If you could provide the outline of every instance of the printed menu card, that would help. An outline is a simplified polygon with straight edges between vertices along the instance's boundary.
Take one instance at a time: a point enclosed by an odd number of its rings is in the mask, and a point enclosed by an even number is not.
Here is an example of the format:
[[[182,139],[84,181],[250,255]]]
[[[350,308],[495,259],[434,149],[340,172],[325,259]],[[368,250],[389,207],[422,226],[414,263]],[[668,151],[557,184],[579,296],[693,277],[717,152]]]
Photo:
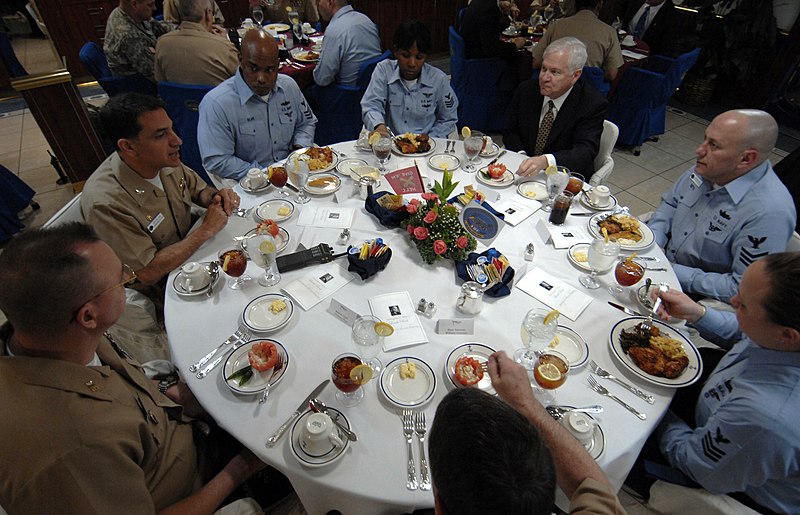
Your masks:
[[[517,282],[516,287],[553,309],[557,309],[562,314],[574,322],[592,301],[592,297],[576,289],[541,269],[534,267],[521,280]]]
[[[395,332],[390,336],[386,337],[384,341],[383,350],[387,351],[395,349],[428,342],[426,334],[415,311],[410,295],[407,291],[377,295],[368,300],[372,315],[393,326]]]

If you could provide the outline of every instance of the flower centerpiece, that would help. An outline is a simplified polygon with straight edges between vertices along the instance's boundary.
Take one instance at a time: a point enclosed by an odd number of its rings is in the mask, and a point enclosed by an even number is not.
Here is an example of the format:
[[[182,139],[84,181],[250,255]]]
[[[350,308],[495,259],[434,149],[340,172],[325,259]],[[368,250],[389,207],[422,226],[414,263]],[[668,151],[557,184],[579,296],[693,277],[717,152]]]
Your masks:
[[[406,211],[410,216],[405,222],[410,239],[415,243],[421,256],[425,262],[431,264],[438,260],[447,259],[458,261],[466,259],[469,252],[476,248],[477,243],[474,237],[467,233],[460,223],[458,210],[454,206],[447,204],[446,200],[459,183],[452,183],[452,172],[445,170],[442,183],[436,182],[431,192],[422,193],[422,201],[413,198],[405,207]]]

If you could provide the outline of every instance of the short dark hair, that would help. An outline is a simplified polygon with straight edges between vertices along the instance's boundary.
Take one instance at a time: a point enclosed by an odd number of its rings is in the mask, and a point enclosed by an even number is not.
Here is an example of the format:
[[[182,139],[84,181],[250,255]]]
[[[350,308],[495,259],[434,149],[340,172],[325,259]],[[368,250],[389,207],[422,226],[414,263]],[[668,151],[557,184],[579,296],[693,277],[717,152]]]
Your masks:
[[[431,471],[439,502],[445,513],[463,515],[493,513],[514,514],[551,514],[554,504],[556,480],[554,465],[549,451],[533,425],[513,408],[501,400],[475,388],[459,388],[448,393],[438,407],[430,434],[429,448]]]
[[[766,273],[768,274],[770,285],[768,296],[763,300],[763,306],[771,322],[800,331],[800,312],[798,308],[800,304],[800,252],[785,252],[770,254],[763,258]]]
[[[98,287],[92,267],[86,258],[75,251],[77,246],[102,241],[88,224],[73,222],[56,226],[25,231],[8,243],[0,256],[0,309],[15,329],[42,334],[53,334],[66,328],[71,321],[75,310],[93,294]]]
[[[401,23],[397,28],[394,37],[394,47],[398,50],[408,50],[416,43],[417,48],[420,53],[428,53],[432,45],[431,40],[431,35],[430,31],[426,25],[420,21],[414,20]]]
[[[124,93],[110,98],[100,111],[100,121],[103,129],[112,142],[116,145],[118,140],[124,138],[134,138],[141,132],[142,126],[138,121],[139,115],[160,109],[167,110],[164,102],[156,97],[139,93]]]

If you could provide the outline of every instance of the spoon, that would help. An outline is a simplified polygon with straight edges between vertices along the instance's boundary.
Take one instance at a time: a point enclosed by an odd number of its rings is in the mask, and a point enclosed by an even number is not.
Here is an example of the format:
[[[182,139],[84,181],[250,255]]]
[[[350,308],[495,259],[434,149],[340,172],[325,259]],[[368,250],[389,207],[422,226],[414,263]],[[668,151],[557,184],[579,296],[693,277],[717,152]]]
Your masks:
[[[323,413],[327,414],[327,406],[321,400],[317,399],[313,399],[309,401],[310,409],[316,413]],[[333,422],[340,430],[346,434],[349,440],[354,442],[358,440],[357,435],[346,427],[335,418],[334,417],[330,417]]]
[[[208,266],[208,270],[210,275],[210,279],[207,291],[206,293],[207,297],[211,297],[213,294],[213,286],[219,275],[219,262],[215,261],[211,261]]]
[[[556,419],[561,419],[565,413],[572,411],[576,412],[589,413],[598,413],[603,412],[604,408],[599,405],[594,405],[583,407],[569,408],[558,406],[551,405],[546,407],[548,413]]]

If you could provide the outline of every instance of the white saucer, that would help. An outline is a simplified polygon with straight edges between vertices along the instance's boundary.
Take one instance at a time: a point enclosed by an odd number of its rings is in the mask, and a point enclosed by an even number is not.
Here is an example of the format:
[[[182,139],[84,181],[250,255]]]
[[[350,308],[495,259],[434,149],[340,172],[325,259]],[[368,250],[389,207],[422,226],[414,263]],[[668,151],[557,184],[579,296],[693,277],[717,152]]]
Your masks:
[[[592,438],[592,440],[584,444],[584,447],[593,459],[597,460],[601,456],[604,451],[605,445],[605,438],[603,430],[598,421],[591,416],[591,414],[586,413],[587,416],[595,422],[595,429]],[[567,419],[564,415],[559,421],[563,426],[563,421]],[[574,408],[574,406],[560,405],[560,407],[567,408]]]
[[[180,282],[181,272],[178,272],[174,277],[172,283],[173,290],[180,296],[185,297],[195,297],[206,293],[209,286],[209,282],[205,282],[204,286],[196,289],[186,290]],[[220,271],[212,287],[217,285],[222,274],[220,269]],[[209,263],[201,263],[205,266],[207,273],[207,277],[209,281],[211,276],[208,272],[208,267]]]
[[[395,359],[386,366],[381,373],[379,383],[381,391],[392,404],[402,408],[411,408],[420,406],[428,402],[433,396],[436,386],[436,377],[430,366],[425,362],[417,358],[408,356]],[[416,378],[400,379],[400,365],[408,362],[416,365]]]
[[[266,387],[269,381],[273,381],[272,387],[278,384],[284,376],[289,364],[290,360],[288,352],[282,344],[275,340],[262,338],[252,340],[236,348],[228,357],[223,367],[222,376],[228,387],[235,393],[246,395],[253,395],[262,392]],[[237,380],[226,380],[235,372],[249,365],[248,353],[252,348],[254,344],[265,341],[271,343],[276,346],[278,353],[281,354],[283,363],[281,368],[275,372],[274,381],[272,369],[263,372],[253,371],[253,376],[247,384],[239,386]]]
[[[363,166],[367,166],[367,161],[363,159],[355,158],[346,158],[340,160],[336,168],[337,171],[343,175],[349,176],[355,180],[358,180],[358,175],[353,171],[355,167]]]
[[[290,448],[295,458],[303,465],[307,467],[314,468],[321,467],[333,463],[342,457],[350,445],[350,440],[337,427],[333,428],[344,443],[344,446],[338,448],[332,445],[330,449],[325,453],[321,455],[310,455],[303,450],[300,441],[300,435],[308,417],[313,412],[309,409],[299,417],[292,427],[290,433]],[[327,411],[330,416],[349,429],[352,429],[349,421],[342,412],[332,407],[328,407]]]
[[[565,326],[558,325],[556,334],[558,338],[558,344],[554,347],[550,347],[564,355],[567,359],[571,368],[576,368],[585,364],[588,360],[589,350],[587,342],[574,330]]]
[[[579,198],[580,204],[586,207],[595,211],[606,211],[614,209],[617,205],[618,201],[614,195],[610,195],[609,201],[606,205],[600,206],[590,202],[586,191],[583,191]]]
[[[444,171],[444,167],[446,164],[448,171],[453,171],[460,166],[460,161],[458,157],[452,154],[444,153],[436,154],[429,157],[427,162],[429,167],[435,170]]]
[[[445,369],[446,375],[452,384],[457,388],[462,388],[466,387],[455,379],[455,363],[463,356],[467,356],[475,359],[482,364],[487,362],[489,356],[496,350],[482,343],[470,342],[459,346],[452,350],[448,356],[445,363]],[[495,390],[492,385],[488,372],[484,371],[483,378],[474,386],[490,394],[495,395]]]
[[[540,201],[549,199],[545,183],[537,181],[528,181],[519,184],[516,191],[522,196],[526,198]]]
[[[490,147],[479,153],[480,157],[492,157],[498,154],[500,150],[500,146],[493,142],[492,142]]]
[[[248,304],[245,308],[242,315],[242,319],[245,325],[253,331],[258,332],[267,332],[276,330],[282,327],[288,323],[294,314],[294,305],[291,299],[285,295],[274,293],[258,296]],[[273,313],[270,307],[271,303],[278,300],[286,302],[286,308],[278,313]]]
[[[279,199],[272,199],[262,203],[255,210],[255,215],[257,219],[263,221],[267,219],[271,219],[276,222],[280,222],[286,220],[292,216],[295,210],[294,204],[288,200],[277,198]],[[279,209],[283,207],[290,208],[290,213],[282,215],[278,214]]]
[[[263,185],[259,187],[250,187],[251,179],[246,176],[240,179],[239,184],[245,192],[253,194],[263,192],[269,188],[270,184],[269,182],[265,180]]]

